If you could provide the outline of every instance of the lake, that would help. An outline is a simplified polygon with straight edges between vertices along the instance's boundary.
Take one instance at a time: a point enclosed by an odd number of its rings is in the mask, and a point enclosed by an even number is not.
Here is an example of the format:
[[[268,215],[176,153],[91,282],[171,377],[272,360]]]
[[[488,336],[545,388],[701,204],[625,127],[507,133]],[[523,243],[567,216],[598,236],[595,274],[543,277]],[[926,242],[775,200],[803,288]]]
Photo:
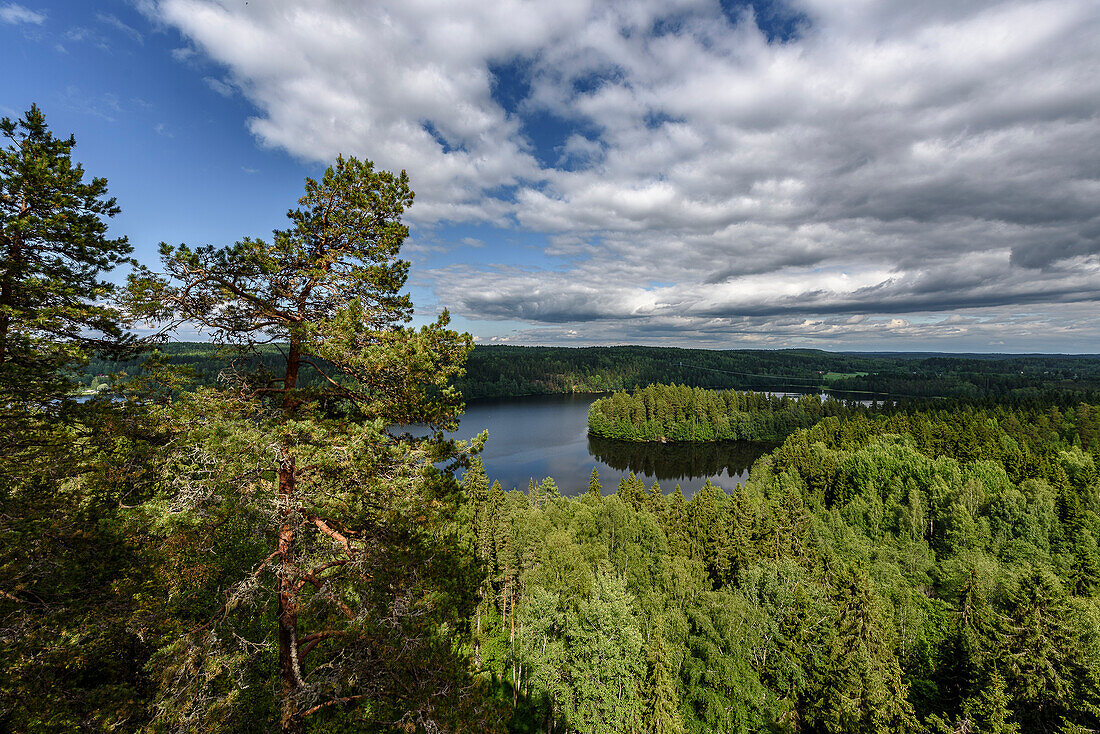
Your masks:
[[[728,442],[701,444],[661,444],[624,442],[593,438],[587,436],[587,413],[590,405],[599,395],[551,395],[475,402],[468,405],[455,438],[471,438],[484,429],[489,431],[489,439],[482,456],[490,481],[498,480],[505,489],[526,489],[531,479],[553,478],[563,495],[576,495],[585,492],[592,467],[597,468],[605,494],[614,492],[621,477],[632,471],[649,485],[658,480],[666,494],[678,484],[689,497],[708,480],[728,489],[745,480],[752,463],[775,445],[752,442]]]

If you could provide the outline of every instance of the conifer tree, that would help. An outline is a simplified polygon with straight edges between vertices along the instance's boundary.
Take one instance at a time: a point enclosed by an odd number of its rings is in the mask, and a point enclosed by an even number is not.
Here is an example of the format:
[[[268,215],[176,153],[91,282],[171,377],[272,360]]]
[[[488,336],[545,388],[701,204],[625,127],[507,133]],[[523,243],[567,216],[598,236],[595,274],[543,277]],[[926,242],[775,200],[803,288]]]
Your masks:
[[[0,731],[107,730],[140,714],[144,701],[139,690],[146,650],[125,619],[130,607],[123,591],[142,572],[145,559],[126,545],[118,522],[119,484],[142,470],[134,458],[132,429],[142,423],[136,412],[121,421],[121,411],[107,401],[78,402],[73,372],[97,352],[118,353],[128,344],[119,312],[107,303],[115,288],[101,277],[115,266],[126,263],[131,249],[124,238],[109,238],[107,220],[120,211],[103,178],[86,179],[82,166],[71,158],[76,139],[54,137],[37,105],[18,120],[0,119],[0,133],[7,141],[0,149],[0,607]]]
[[[1076,714],[1070,701],[1077,697],[1082,702],[1095,697],[1078,691],[1079,681],[1090,678],[1087,668],[1094,661],[1081,659],[1076,652],[1088,646],[1081,643],[1072,620],[1073,612],[1060,582],[1055,575],[1042,567],[1026,567],[1008,595],[1009,611],[1005,620],[1006,636],[1003,649],[1005,677],[1010,696],[1015,699],[1021,724],[1030,730],[1052,729],[1063,716]]]
[[[1019,734],[1020,727],[1013,721],[1004,680],[999,674],[993,673],[990,678],[988,685],[980,690],[978,695],[964,702],[963,708],[965,721],[969,722],[976,730],[990,734]]]
[[[99,177],[86,182],[83,167],[71,159],[75,138],[59,139],[50,132],[41,109],[33,105],[21,120],[0,119],[0,134],[10,142],[0,150],[0,432],[7,457],[0,475],[17,470],[17,459],[33,457],[45,441],[39,429],[72,413],[72,403],[65,400],[75,385],[67,368],[84,363],[94,351],[117,351],[127,342],[118,310],[107,304],[115,286],[101,279],[102,274],[128,261],[131,248],[125,238],[107,238],[107,220],[120,212],[115,200],[107,196],[107,181]]]
[[[829,645],[827,666],[822,675],[822,689],[813,700],[813,715],[824,729],[830,731],[855,731],[880,733],[914,731],[917,727],[898,661],[886,640],[886,631],[880,619],[870,580],[862,569],[850,566],[839,570],[833,597],[837,612],[835,623],[836,632]]]
[[[602,497],[602,487],[599,480],[599,476],[597,468],[593,467],[589,480],[587,491],[588,493],[597,497]]]
[[[685,730],[683,720],[679,710],[680,706],[679,686],[672,663],[669,647],[661,631],[657,630],[652,636],[647,653],[649,673],[646,679],[642,729],[647,734],[683,734]]]
[[[460,459],[456,445],[441,438],[463,406],[449,380],[459,375],[472,340],[447,329],[447,315],[417,331],[406,327],[412,304],[402,291],[409,265],[397,256],[408,231],[400,217],[413,198],[406,175],[375,171],[371,163],[341,156],[319,181],[307,179],[300,207],[289,211],[290,228],[275,231],[271,241],[247,238],[225,248],[161,245],[165,277],[143,270],[133,278],[129,296],[134,310],[172,325],[185,321],[202,326],[243,355],[221,388],[201,391],[178,402],[171,416],[176,430],[161,496],[145,508],[155,526],[185,550],[174,558],[176,578],[203,582],[182,590],[204,601],[169,611],[193,621],[163,647],[158,661],[161,719],[169,728],[184,729],[226,720],[263,690],[263,671],[274,666],[278,683],[273,715],[281,732],[302,732],[309,716],[397,722],[413,727],[439,727],[470,713],[462,660],[454,657],[446,625],[469,617],[476,591],[471,562],[448,530],[457,486],[433,464]],[[249,354],[259,343],[280,343],[283,358],[276,374],[250,368]],[[436,431],[422,440],[388,426],[422,423]]]
[[[661,516],[663,528],[668,539],[671,554],[686,556],[690,554],[692,543],[692,534],[689,522],[689,505],[678,483],[674,490],[664,498],[665,509]]]

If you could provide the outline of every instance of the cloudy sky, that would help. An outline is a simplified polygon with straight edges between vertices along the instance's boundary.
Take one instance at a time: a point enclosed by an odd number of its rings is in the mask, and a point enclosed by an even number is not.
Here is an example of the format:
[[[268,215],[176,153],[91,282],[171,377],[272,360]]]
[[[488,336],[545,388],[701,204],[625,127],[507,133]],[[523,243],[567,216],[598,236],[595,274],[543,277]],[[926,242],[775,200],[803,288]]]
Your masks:
[[[819,0],[761,3],[708,0],[396,0],[102,0],[0,0],[0,114],[15,116],[37,101],[55,131],[77,135],[76,156],[92,174],[106,176],[124,211],[113,225],[151,263],[157,241],[224,244],[280,226],[306,175],[316,176],[339,152],[369,158],[385,169],[408,169],[417,198],[409,214],[412,293],[424,319],[445,306],[481,341],[570,345],[636,343],[688,346],[904,350],[1100,352],[1100,5],[1095,1]]]

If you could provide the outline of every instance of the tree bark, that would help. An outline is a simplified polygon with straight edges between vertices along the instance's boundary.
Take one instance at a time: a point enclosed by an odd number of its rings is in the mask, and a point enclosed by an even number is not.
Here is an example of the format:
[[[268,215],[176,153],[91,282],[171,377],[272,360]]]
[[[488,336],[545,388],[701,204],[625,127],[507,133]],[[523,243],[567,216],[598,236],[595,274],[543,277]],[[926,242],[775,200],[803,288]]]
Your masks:
[[[279,532],[279,547],[280,559],[278,623],[279,627],[279,655],[282,699],[280,729],[283,734],[300,734],[303,730],[303,721],[294,698],[301,681],[300,667],[297,652],[297,621],[295,577],[293,571],[295,559],[295,518],[293,505],[295,485],[295,458],[284,448],[279,470],[279,498],[282,521]]]
[[[289,447],[284,445],[281,451],[278,481],[278,497],[281,520],[279,532],[280,571],[279,578],[279,608],[278,612],[280,673],[282,694],[280,728],[282,734],[300,734],[304,730],[302,717],[294,697],[301,683],[301,671],[298,657],[295,555],[296,528],[298,519],[295,506],[296,494],[296,471],[295,458]],[[296,386],[300,357],[300,349],[297,340],[291,339],[283,385],[283,408],[288,414],[294,407],[292,395]]]
[[[285,372],[283,382],[283,396],[282,407],[288,418],[294,412],[296,402],[293,396],[299,373],[301,358],[301,348],[299,340],[292,337],[289,344]]]

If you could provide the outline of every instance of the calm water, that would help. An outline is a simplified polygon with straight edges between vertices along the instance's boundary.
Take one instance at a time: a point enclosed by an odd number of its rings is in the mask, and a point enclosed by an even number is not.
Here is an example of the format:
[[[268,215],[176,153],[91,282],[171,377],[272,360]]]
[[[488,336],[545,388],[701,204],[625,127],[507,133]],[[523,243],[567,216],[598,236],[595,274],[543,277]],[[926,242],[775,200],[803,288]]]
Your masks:
[[[585,491],[592,468],[597,467],[605,493],[613,492],[622,476],[634,472],[649,485],[658,480],[666,493],[678,484],[689,497],[708,480],[729,489],[745,479],[752,462],[773,446],[748,442],[701,444],[641,444],[588,438],[587,433],[587,411],[596,396],[537,396],[469,404],[455,437],[468,439],[483,430],[489,430],[489,439],[482,456],[490,480],[498,480],[504,488],[526,489],[530,480],[552,477],[564,495],[575,495]]]

